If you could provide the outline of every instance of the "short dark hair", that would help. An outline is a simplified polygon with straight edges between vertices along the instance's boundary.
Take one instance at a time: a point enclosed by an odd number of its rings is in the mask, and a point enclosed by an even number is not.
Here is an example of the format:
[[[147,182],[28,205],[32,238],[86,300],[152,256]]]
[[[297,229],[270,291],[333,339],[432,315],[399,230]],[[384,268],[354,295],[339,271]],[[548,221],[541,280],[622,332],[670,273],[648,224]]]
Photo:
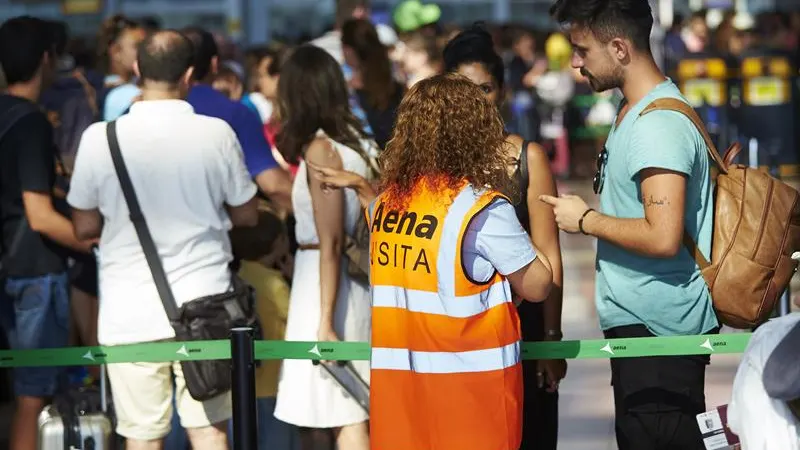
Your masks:
[[[194,49],[194,60],[192,65],[194,68],[193,79],[197,81],[205,80],[210,74],[211,70],[212,60],[219,55],[219,50],[216,41],[211,33],[200,27],[193,26],[182,29],[182,33],[192,42]]]
[[[557,22],[564,24],[575,25],[589,29],[598,40],[605,43],[615,38],[622,37],[629,39],[637,49],[650,51],[650,36],[653,24],[653,16],[648,0],[557,0],[550,9],[550,14]]]
[[[177,84],[192,64],[194,59],[194,49],[191,41],[181,33],[173,30],[157,31],[147,37],[138,47],[137,60],[141,77],[144,81],[150,81]]]
[[[9,86],[20,83],[31,81],[41,66],[42,57],[47,54],[54,58],[54,45],[52,28],[50,24],[44,20],[28,16],[20,16],[8,20],[0,26],[0,63],[5,75],[6,81]]]

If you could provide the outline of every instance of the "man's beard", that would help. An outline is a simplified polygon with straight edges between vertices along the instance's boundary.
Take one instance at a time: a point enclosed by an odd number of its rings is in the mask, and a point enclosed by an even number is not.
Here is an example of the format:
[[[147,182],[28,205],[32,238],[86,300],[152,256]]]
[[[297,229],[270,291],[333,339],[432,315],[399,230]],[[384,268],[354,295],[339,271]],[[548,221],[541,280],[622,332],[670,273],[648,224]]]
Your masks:
[[[622,83],[622,74],[618,70],[614,70],[613,73],[607,76],[601,76],[599,77],[592,74],[585,69],[580,69],[580,74],[587,79],[593,91],[598,92],[602,92],[621,87]]]

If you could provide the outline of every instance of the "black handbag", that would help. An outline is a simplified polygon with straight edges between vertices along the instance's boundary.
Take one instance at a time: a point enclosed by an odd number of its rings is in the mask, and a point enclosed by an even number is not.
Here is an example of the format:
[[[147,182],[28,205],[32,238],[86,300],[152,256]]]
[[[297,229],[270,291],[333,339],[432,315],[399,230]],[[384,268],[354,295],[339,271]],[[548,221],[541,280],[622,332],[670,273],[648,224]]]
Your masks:
[[[234,274],[232,278],[232,291],[199,298],[185,303],[178,308],[156,247],[148,228],[137,198],[120,150],[116,132],[116,123],[112,121],[107,124],[107,137],[112,158],[124,197],[129,209],[130,218],[134,226],[167,316],[175,332],[177,341],[221,340],[229,338],[231,329],[237,327],[250,327],[255,329],[257,337],[261,335],[261,328],[256,314],[254,289]],[[206,361],[181,361],[185,382],[191,396],[198,401],[205,401],[230,391],[232,385],[230,360],[208,360]]]

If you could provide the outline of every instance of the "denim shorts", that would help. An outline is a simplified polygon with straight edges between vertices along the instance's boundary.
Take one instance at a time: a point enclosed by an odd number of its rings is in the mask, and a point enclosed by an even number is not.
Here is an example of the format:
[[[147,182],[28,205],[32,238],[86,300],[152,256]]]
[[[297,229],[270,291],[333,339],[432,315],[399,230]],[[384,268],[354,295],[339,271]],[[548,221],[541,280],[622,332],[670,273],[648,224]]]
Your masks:
[[[10,278],[6,280],[2,300],[0,316],[8,336],[9,345],[12,350],[22,350],[67,347],[69,337],[69,282],[68,273],[62,273],[30,278]],[[47,397],[54,395],[64,372],[62,367],[19,367],[14,370],[14,388],[16,396]]]

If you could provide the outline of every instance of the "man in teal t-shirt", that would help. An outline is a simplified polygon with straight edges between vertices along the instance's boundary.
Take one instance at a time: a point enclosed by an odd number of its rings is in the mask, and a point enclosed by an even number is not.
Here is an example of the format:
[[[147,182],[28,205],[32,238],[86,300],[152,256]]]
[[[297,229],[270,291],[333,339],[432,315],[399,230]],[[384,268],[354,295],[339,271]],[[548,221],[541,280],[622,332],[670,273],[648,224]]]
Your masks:
[[[645,209],[649,207],[667,207],[666,202],[677,201],[668,197],[642,196],[642,174],[646,171],[668,171],[685,177],[684,227],[706,257],[710,259],[713,224],[713,205],[709,163],[705,142],[690,120],[679,112],[655,111],[639,117],[643,109],[655,99],[667,97],[684,99],[675,84],[668,80],[659,84],[629,109],[620,122],[614,125],[606,143],[606,158],[600,195],[600,209],[603,214],[619,218],[645,218]],[[601,239],[597,244],[596,301],[601,328],[605,330],[628,325],[642,324],[653,334],[659,336],[703,334],[718,326],[707,286],[694,260],[688,251],[680,245],[676,255],[666,258],[661,255],[642,255]]]
[[[710,259],[713,219],[713,204],[709,160],[703,137],[688,118],[675,111],[654,111],[640,117],[640,113],[653,101],[662,97],[685,100],[675,85],[658,68],[651,53],[649,39],[654,19],[647,0],[557,0],[550,11],[559,23],[566,24],[574,52],[571,64],[587,78],[594,91],[620,89],[624,98],[604,149],[600,155],[593,189],[600,195],[600,211],[593,211],[579,196],[541,197],[543,201],[553,206],[557,224],[566,232],[587,234],[598,238],[596,273],[596,301],[601,328],[608,339],[716,333],[719,327],[709,293],[699,269],[683,243],[684,229],[694,240],[704,255]],[[705,411],[704,382],[708,356],[672,356],[668,357],[618,358],[611,359],[612,382],[616,406],[616,433],[619,450],[660,449],[704,450],[696,415]]]

